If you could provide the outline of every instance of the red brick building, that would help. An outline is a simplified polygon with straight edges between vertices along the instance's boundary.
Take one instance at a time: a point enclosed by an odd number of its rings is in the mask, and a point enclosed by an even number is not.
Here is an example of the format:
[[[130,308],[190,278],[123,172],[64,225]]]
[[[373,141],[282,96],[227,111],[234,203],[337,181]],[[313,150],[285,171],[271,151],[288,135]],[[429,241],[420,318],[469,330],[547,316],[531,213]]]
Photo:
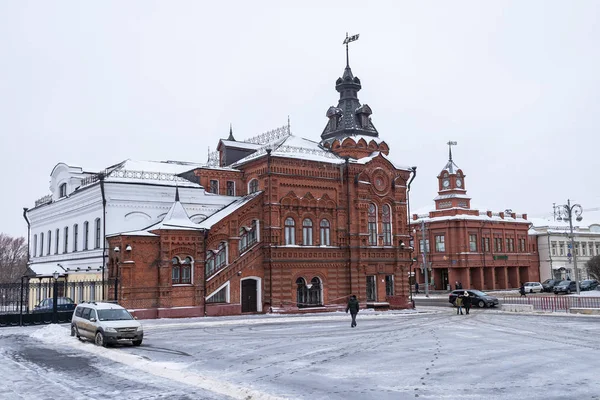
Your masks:
[[[178,198],[162,221],[141,231],[109,236],[109,279],[120,279],[116,297],[120,303],[146,317],[219,315],[334,307],[346,304],[349,294],[356,294],[363,306],[405,308],[409,303],[408,273],[411,260],[408,248],[409,234],[407,222],[407,188],[414,169],[395,165],[390,158],[388,145],[381,139],[371,120],[372,109],[367,105],[361,105],[357,96],[362,84],[347,65],[335,88],[340,94],[338,105],[330,107],[326,114],[328,122],[318,142],[291,135],[289,126],[243,141],[236,141],[232,132],[218,144],[218,152],[210,157],[207,165],[182,174],[184,178],[199,183],[214,196],[233,196],[230,204],[199,223],[191,222]]]
[[[527,219],[527,214],[517,214],[509,210],[503,212],[481,211],[471,208],[471,199],[467,194],[464,172],[453,161],[450,147],[449,160],[438,176],[438,196],[434,198],[435,210],[423,215],[413,214],[411,225],[415,241],[416,261],[414,267],[415,279],[421,285],[425,282],[424,273],[424,255],[422,226],[425,225],[425,244],[431,289],[446,290],[450,284],[453,290],[456,282],[460,282],[464,288],[484,290],[515,288],[522,282],[539,281],[539,264],[535,241],[529,239],[528,232],[530,223]]]

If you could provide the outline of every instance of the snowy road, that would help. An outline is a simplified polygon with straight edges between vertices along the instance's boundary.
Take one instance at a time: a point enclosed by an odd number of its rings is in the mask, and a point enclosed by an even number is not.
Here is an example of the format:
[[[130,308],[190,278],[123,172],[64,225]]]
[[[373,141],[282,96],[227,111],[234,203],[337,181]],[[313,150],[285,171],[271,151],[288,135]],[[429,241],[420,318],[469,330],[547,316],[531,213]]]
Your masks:
[[[146,337],[142,347],[122,346],[105,349],[69,336],[68,326],[53,326],[0,329],[0,373],[10,390],[0,392],[0,399],[49,399],[56,398],[85,399],[228,399],[441,399],[445,398],[478,399],[600,399],[600,382],[597,378],[600,349],[600,317],[558,315],[518,315],[485,310],[474,310],[470,316],[457,316],[451,308],[442,310],[438,308],[427,313],[402,312],[392,313],[360,312],[358,318],[358,327],[351,330],[349,317],[342,313],[296,316],[265,316],[143,321]]]

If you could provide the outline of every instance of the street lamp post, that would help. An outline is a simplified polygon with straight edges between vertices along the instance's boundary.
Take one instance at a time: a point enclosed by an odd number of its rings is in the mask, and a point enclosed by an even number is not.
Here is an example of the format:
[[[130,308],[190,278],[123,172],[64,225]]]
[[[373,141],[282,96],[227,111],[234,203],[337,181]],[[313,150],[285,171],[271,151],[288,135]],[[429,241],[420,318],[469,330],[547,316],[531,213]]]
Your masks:
[[[57,315],[58,307],[57,309],[58,295],[58,282],[59,274],[56,270],[53,274],[54,281],[53,282],[53,312],[52,321],[53,323],[57,323]]]
[[[579,274],[577,263],[577,252],[575,251],[575,247],[573,231],[573,225],[572,221],[574,214],[577,222],[581,221],[582,219],[583,208],[579,204],[575,204],[571,205],[569,198],[566,205],[558,205],[555,209],[556,220],[561,221],[569,221],[571,250],[573,253],[573,258],[576,287],[577,294],[580,295]]]

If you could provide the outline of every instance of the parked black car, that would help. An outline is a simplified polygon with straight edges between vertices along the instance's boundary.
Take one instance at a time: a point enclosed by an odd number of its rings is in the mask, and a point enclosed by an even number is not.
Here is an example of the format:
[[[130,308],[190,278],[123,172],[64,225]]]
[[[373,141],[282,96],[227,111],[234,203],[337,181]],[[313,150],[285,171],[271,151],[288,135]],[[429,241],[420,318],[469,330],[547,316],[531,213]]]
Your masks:
[[[553,290],[554,294],[563,293],[570,294],[577,291],[576,281],[564,280],[554,286]]]
[[[554,288],[554,286],[561,282],[561,280],[555,279],[546,279],[542,284],[544,293],[545,292],[552,292]]]
[[[599,285],[598,281],[593,279],[588,279],[590,280],[585,280],[581,281],[580,286],[580,290],[585,291],[591,290],[595,290],[598,286]]]
[[[76,305],[72,299],[67,297],[57,297],[57,311],[72,311],[75,309]],[[53,312],[53,298],[46,298],[36,305],[32,311],[34,313]]]
[[[449,301],[453,306],[455,301],[459,294],[463,294],[466,290],[467,291],[472,300],[472,305],[482,308],[487,307],[493,307],[499,304],[498,299],[485,293],[478,290],[466,289],[453,290],[449,295]]]

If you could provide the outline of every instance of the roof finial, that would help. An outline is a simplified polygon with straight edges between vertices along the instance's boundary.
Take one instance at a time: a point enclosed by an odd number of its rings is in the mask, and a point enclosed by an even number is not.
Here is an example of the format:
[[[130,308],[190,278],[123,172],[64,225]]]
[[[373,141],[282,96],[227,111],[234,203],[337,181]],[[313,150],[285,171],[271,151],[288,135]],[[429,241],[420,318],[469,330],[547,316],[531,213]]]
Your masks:
[[[343,42],[346,46],[346,55],[347,63],[346,68],[349,68],[349,54],[348,45],[350,42],[358,40],[359,36],[359,34],[354,35],[349,37],[348,34],[348,32],[346,32],[346,37],[344,41]]]
[[[451,148],[454,144],[455,147],[457,144],[457,142],[455,141],[450,141],[446,144],[449,146],[449,161],[452,161],[452,155]]]
[[[290,121],[290,117],[288,114],[287,127],[287,132],[289,136],[291,133]]]
[[[178,186],[176,186],[175,201],[175,202],[179,202],[180,200],[178,188]]]
[[[230,122],[230,129],[229,136],[227,140],[231,141],[235,141],[234,137],[233,136],[232,129],[232,125]]]

